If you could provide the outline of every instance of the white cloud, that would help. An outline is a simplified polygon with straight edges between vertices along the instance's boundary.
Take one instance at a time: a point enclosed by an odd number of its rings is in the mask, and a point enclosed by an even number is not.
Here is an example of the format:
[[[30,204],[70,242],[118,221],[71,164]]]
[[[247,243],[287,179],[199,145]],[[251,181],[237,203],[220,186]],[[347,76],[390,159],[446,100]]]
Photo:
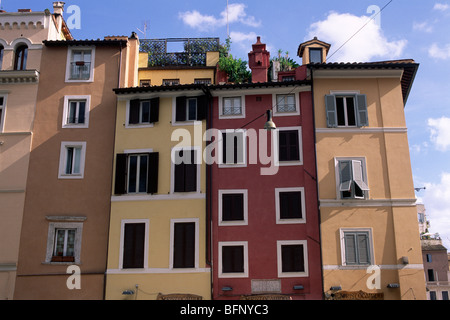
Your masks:
[[[433,43],[429,49],[428,52],[429,56],[433,58],[446,60],[450,58],[450,44],[447,44],[442,48],[437,45],[439,44]]]
[[[445,172],[442,173],[440,182],[436,183],[425,183],[424,195],[420,200],[425,206],[427,218],[430,222],[430,226],[429,231],[432,233],[439,233],[443,241],[444,246],[450,251],[450,173]]]
[[[248,51],[252,44],[256,43],[257,35],[255,32],[244,33],[240,32],[230,32],[230,36],[232,44],[237,44],[242,50],[246,50]]]
[[[407,40],[390,41],[384,36],[380,26],[373,20],[368,23],[370,17],[364,16],[359,17],[348,13],[340,14],[332,11],[325,20],[313,23],[310,27],[307,41],[316,36],[321,40],[332,44],[331,54],[340,47],[354,35],[352,39],[345,44],[332,58],[331,61],[354,62],[362,62],[371,61],[375,58],[394,59],[400,57],[407,43]],[[355,35],[354,34],[364,25],[366,26]]]
[[[436,119],[431,119],[433,118],[428,119],[428,123],[430,134],[430,140],[434,143],[436,148],[441,151],[447,151],[450,147],[450,118],[444,117]]]
[[[414,22],[413,25],[413,30],[416,31],[422,31],[427,33],[431,33],[433,30],[433,26],[429,25],[429,23],[427,22],[417,23],[419,22]]]
[[[197,10],[182,12],[179,13],[179,17],[184,23],[192,28],[197,29],[201,31],[208,31],[213,30],[218,27],[223,27],[228,23],[230,24],[235,23],[239,23],[253,27],[258,27],[261,25],[261,21],[257,21],[255,17],[247,15],[246,11],[247,5],[240,3],[237,3],[228,5],[228,13],[226,8],[220,13],[220,17],[217,17],[209,15],[203,15]]]
[[[445,11],[449,9],[450,7],[448,4],[436,3],[433,8],[435,10],[441,11]]]

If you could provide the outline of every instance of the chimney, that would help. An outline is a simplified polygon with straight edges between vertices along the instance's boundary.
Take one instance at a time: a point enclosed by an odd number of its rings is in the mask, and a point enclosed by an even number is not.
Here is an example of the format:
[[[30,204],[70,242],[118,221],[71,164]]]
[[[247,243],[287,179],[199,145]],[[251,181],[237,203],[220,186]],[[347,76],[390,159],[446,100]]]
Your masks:
[[[54,18],[55,16],[57,30],[60,31],[62,27],[62,25],[63,15],[65,2],[59,1],[55,2],[53,2],[53,12]]]
[[[258,35],[256,43],[252,45],[252,51],[248,53],[249,59],[249,67],[252,71],[252,83],[264,82],[268,82],[268,70],[270,66],[270,53],[266,49],[266,44],[261,43],[260,37]]]

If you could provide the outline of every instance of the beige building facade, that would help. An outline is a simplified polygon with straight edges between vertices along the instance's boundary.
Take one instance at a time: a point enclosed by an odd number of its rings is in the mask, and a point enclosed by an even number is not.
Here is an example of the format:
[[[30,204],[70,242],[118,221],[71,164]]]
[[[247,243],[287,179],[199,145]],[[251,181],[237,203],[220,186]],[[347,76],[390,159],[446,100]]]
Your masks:
[[[72,39],[62,17],[63,3],[56,2],[52,5],[54,12],[33,12],[29,10],[20,10],[16,12],[0,12],[0,200],[2,204],[0,210],[0,218],[2,222],[0,226],[0,300],[13,299],[18,258],[19,242],[26,189],[26,185],[33,132],[33,126],[38,88],[40,79],[41,59],[43,47],[42,41],[49,40]]]

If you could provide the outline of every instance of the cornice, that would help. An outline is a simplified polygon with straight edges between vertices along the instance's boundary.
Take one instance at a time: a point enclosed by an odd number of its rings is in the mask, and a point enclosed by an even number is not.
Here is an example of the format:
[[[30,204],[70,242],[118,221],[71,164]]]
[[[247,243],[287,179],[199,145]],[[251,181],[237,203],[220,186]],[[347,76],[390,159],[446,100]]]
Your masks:
[[[38,83],[39,79],[39,72],[36,70],[22,70],[18,71],[16,70],[3,70],[5,71],[0,71],[0,84],[27,84]]]

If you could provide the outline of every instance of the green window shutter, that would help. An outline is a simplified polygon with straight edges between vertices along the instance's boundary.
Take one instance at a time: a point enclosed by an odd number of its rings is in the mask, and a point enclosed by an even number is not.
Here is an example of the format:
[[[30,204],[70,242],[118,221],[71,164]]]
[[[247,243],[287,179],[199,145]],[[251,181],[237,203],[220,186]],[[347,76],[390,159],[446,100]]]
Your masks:
[[[360,127],[365,127],[369,125],[368,118],[367,104],[367,100],[366,95],[365,95],[360,94],[356,95],[356,101],[357,109],[356,107],[357,113],[357,126]]]
[[[352,161],[350,160],[342,160],[344,161],[339,161],[339,166],[338,164],[340,179],[340,185],[339,190],[342,192],[346,191],[350,191],[351,187],[352,179]]]
[[[368,235],[367,233],[358,233],[356,236],[357,242],[358,260],[359,264],[363,264],[365,265],[370,264],[370,257]]]
[[[327,127],[332,128],[337,127],[338,122],[337,121],[336,101],[334,95],[326,95],[325,97],[326,115],[327,123]]]
[[[348,265],[357,264],[356,243],[355,234],[350,233],[344,235],[345,252],[345,256],[346,264]]]

